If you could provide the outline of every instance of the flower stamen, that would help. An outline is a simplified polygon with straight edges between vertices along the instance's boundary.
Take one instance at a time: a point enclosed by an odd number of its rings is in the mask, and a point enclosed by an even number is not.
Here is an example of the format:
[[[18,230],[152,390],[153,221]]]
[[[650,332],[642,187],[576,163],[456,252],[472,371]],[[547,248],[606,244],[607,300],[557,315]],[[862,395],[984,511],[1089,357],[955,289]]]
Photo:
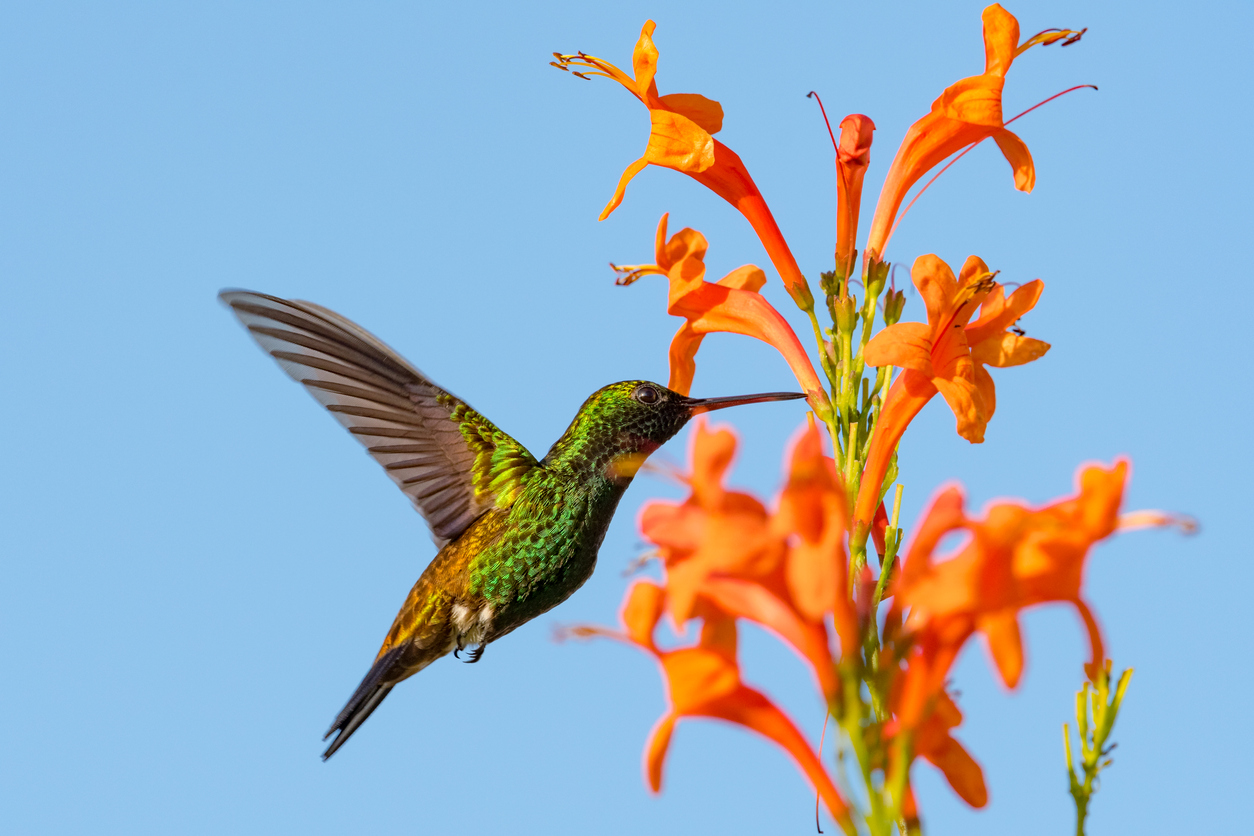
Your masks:
[[[628,286],[644,276],[649,275],[667,275],[666,270],[655,264],[617,265],[610,261],[609,265],[614,272],[619,274],[614,282],[618,286]]]
[[[1026,41],[1016,49],[1014,54],[1016,58],[1031,47],[1037,45],[1048,46],[1061,40],[1064,47],[1078,42],[1087,31],[1087,27],[1079,31],[1054,28],[1043,30]]]
[[[833,147],[839,154],[839,148],[836,140],[819,94],[815,91],[811,91],[807,94],[807,98],[813,97],[817,102],[819,106],[826,126],[833,145]]]

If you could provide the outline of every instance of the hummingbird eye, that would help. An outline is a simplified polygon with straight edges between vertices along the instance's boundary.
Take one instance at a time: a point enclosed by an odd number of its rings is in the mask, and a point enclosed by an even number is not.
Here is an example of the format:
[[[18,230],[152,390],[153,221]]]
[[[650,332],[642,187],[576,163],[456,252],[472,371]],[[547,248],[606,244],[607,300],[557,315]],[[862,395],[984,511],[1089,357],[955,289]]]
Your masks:
[[[632,393],[632,397],[642,404],[650,405],[656,403],[660,398],[660,394],[655,387],[647,385],[642,385]]]

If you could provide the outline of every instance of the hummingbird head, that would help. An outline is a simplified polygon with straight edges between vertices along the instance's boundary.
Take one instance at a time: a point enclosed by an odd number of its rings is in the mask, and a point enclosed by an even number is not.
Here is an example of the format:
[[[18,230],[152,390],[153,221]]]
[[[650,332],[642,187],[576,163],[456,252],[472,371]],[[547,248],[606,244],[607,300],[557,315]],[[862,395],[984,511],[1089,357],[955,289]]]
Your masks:
[[[603,474],[618,482],[630,480],[649,455],[678,432],[692,417],[710,411],[743,404],[805,398],[803,393],[771,393],[708,399],[689,398],[654,382],[635,380],[610,384],[597,391],[586,400],[569,428],[544,459],[547,466],[568,466]]]

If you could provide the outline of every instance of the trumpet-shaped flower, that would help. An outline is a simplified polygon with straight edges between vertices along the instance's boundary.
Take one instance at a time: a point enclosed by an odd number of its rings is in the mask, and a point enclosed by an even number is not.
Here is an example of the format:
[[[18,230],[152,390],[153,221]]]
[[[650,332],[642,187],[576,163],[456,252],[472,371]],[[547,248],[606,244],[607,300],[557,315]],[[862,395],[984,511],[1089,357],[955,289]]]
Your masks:
[[[654,501],[644,507],[640,520],[641,534],[657,547],[666,570],[668,608],[677,626],[696,615],[704,600],[732,616],[749,619],[770,630],[808,662],[821,690],[830,697],[838,688],[824,618],[831,611],[844,647],[856,646],[856,625],[849,609],[845,578],[843,497],[835,489],[834,470],[829,481],[820,474],[832,465],[822,456],[816,429],[811,428],[796,445],[790,482],[781,500],[781,511],[773,516],[755,496],[725,489],[722,482],[734,456],[736,438],[728,428],[710,430],[704,422],[698,424],[692,441],[691,495],[681,503]],[[815,506],[834,513],[831,518],[813,519]],[[794,524],[803,529],[793,541]]]
[[[733,151],[712,137],[722,129],[723,112],[719,103],[697,94],[673,94],[659,96],[655,80],[659,54],[652,37],[656,24],[651,20],[645,22],[633,53],[633,74],[629,75],[608,61],[581,52],[571,55],[555,53],[554,66],[582,77],[599,76],[617,81],[648,108],[651,125],[650,136],[643,156],[628,166],[621,176],[614,194],[599,217],[603,220],[621,203],[628,182],[650,164],[669,168],[689,175],[730,203],[749,221],[780,275],[789,293],[803,309],[811,309],[813,302],[808,285],[769,208],[741,159]]]
[[[1034,186],[1035,172],[1031,155],[1025,143],[1003,125],[1002,96],[1006,74],[1014,60],[1032,46],[1064,40],[1073,41],[1083,33],[1066,30],[1055,30],[1041,33],[1020,44],[1018,21],[997,3],[984,8],[982,16],[985,48],[985,72],[963,79],[950,86],[932,104],[931,112],[913,124],[905,136],[886,177],[873,219],[866,247],[869,258],[878,259],[886,246],[905,195],[918,180],[946,158],[965,147],[992,137],[1012,168],[1016,188],[1029,193]]]
[[[1014,503],[993,503],[982,519],[968,519],[962,509],[962,496],[954,487],[944,493],[929,514],[937,520],[924,523],[906,558],[896,590],[895,607],[910,607],[906,629],[936,634],[944,645],[960,644],[973,630],[983,634],[1005,685],[1016,687],[1025,664],[1017,613],[1027,607],[1050,602],[1068,602],[1075,607],[1085,625],[1091,643],[1090,676],[1099,670],[1105,658],[1101,633],[1081,591],[1084,565],[1091,546],[1116,531],[1128,467],[1126,460],[1108,466],[1084,466],[1077,475],[1078,491],[1074,496],[1035,509]],[[970,531],[970,541],[953,557],[937,563],[932,552],[940,536],[952,530]],[[935,675],[928,680],[935,687]]]
[[[709,245],[701,233],[687,227],[667,239],[668,215],[663,215],[657,229],[654,264],[614,266],[621,274],[619,284],[630,284],[643,275],[666,275],[669,281],[668,312],[687,320],[674,337],[670,349],[670,388],[684,394],[689,393],[695,372],[695,356],[706,334],[716,332],[736,333],[757,338],[773,346],[783,356],[809,397],[811,405],[821,413],[829,409],[827,397],[810,360],[795,333],[782,316],[758,291],[767,280],[763,271],[752,265],[744,265],[716,282],[706,282],[704,257]]]
[[[975,256],[968,258],[956,280],[948,265],[933,254],[916,259],[911,276],[926,306],[927,323],[901,322],[884,328],[867,344],[864,356],[868,366],[895,365],[905,370],[891,386],[871,439],[855,512],[858,522],[868,523],[879,502],[879,492],[891,458],[906,427],[933,396],[939,391],[955,415],[958,433],[972,443],[980,443],[996,405],[994,384],[984,365],[1003,367],[1025,364],[1044,355],[1050,344],[1009,331],[1019,318],[1034,307],[1044,287],[1039,278],[1020,287],[1008,298],[983,261]],[[981,316],[971,321],[978,308]]]
[[[622,634],[593,627],[573,628],[574,635],[612,637],[638,646],[658,659],[668,686],[669,708],[651,732],[645,753],[645,771],[649,785],[655,793],[661,790],[664,763],[677,722],[683,718],[704,717],[734,723],[768,738],[789,754],[825,801],[831,814],[849,829],[849,809],[812,748],[790,718],[764,694],[743,684],[737,662],[737,631],[735,620],[715,607],[704,605],[698,613],[703,621],[698,644],[673,650],[659,650],[653,635],[665,605],[666,591],[650,581],[639,581],[630,588],[621,616],[624,628]]]

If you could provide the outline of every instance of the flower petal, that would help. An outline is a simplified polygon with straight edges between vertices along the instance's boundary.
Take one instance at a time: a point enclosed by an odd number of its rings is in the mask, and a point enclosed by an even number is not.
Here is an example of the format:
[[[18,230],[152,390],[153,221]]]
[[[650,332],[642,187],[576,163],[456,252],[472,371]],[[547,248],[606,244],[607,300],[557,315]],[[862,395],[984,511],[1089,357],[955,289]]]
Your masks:
[[[995,337],[1011,326],[1026,313],[1035,307],[1043,291],[1043,283],[1039,278],[1021,286],[1007,299],[1004,294],[1005,287],[999,284],[985,298],[978,318],[966,326],[966,335],[969,342],[973,346],[986,339]]]
[[[725,276],[716,283],[720,286],[754,292],[758,292],[766,281],[766,275],[762,270],[754,265],[744,265]]]
[[[711,510],[718,508],[725,495],[723,483],[734,460],[737,444],[736,434],[726,425],[711,429],[707,421],[699,421],[692,437],[691,455],[692,465],[691,484],[694,498],[699,505]]]
[[[1050,344],[1043,341],[1006,332],[1002,332],[1000,339],[993,338],[985,339],[972,347],[972,359],[978,364],[985,364],[997,367],[1009,367],[1025,364],[1040,358],[1051,348]]]
[[[945,776],[951,787],[966,803],[976,808],[983,808],[988,803],[988,794],[981,768],[961,744],[949,736],[943,744],[928,753],[919,753],[940,770]]]
[[[997,75],[1004,77],[1016,55],[1020,32],[1017,19],[1000,5],[995,3],[985,8],[982,13],[983,33],[985,45],[986,74]]]
[[[650,501],[642,510],[639,523],[641,532],[648,540],[664,549],[692,552],[696,550],[703,539],[707,516],[701,509],[689,503],[677,504],[661,501]]]
[[[677,170],[686,173],[696,173],[704,171],[715,163],[714,141],[710,134],[686,116],[666,110],[650,109],[651,128],[650,135],[644,158],[649,163]]]
[[[721,130],[724,113],[720,103],[698,94],[685,94],[681,93],[662,96],[659,101],[668,110],[683,115],[695,123],[709,134],[713,135]]]
[[[673,710],[678,716],[700,713],[710,701],[736,693],[740,687],[739,672],[734,661],[730,661],[721,654],[705,648],[698,646],[667,652],[662,655],[662,663],[667,677]]]
[[[1005,129],[994,132],[993,137],[1002,153],[1014,172],[1015,189],[1029,194],[1033,190],[1035,183],[1035,171],[1032,156],[1026,144],[1014,133]]]
[[[669,363],[670,373],[668,388],[682,395],[689,395],[695,374],[695,356],[699,349],[704,338],[704,334],[698,334],[687,321],[680,328],[672,340],[669,350]]]
[[[903,322],[888,326],[880,331],[869,341],[864,350],[865,365],[876,367],[888,365],[914,370],[930,378],[934,376],[931,358],[932,338],[932,328],[927,324],[915,322]]]
[[[651,20],[646,20],[636,45],[633,51],[633,66],[635,81],[635,92],[642,100],[647,102],[650,95],[656,96],[656,88],[654,80],[658,62],[659,54],[651,36],[657,25]]]
[[[697,278],[704,275],[703,260],[708,250],[708,241],[699,231],[689,228],[684,228],[671,237],[657,252],[658,265],[670,274],[677,265],[695,263],[701,265]],[[693,279],[693,271],[685,270],[681,276],[686,279]],[[664,234],[665,230],[660,227],[659,231]]]
[[[600,215],[598,219],[604,221],[622,202],[628,182],[648,165],[649,161],[645,157],[635,161],[626,168],[620,178],[613,196]]]
[[[911,271],[912,280],[925,304],[927,312],[928,323],[935,332],[945,325],[954,307],[954,301],[959,289],[959,284],[950,267],[935,254],[927,254],[916,258]]]
[[[676,720],[674,714],[668,713],[660,719],[651,732],[646,744],[644,768],[649,786],[654,793],[660,792],[662,786],[663,766],[672,736]]]
[[[982,364],[977,362],[974,369],[974,379],[984,407],[985,421],[991,421],[996,409],[996,391],[992,377]]]
[[[1015,689],[1020,679],[1024,665],[1022,640],[1016,612],[1012,608],[984,615],[979,619],[978,627],[985,635],[990,653],[1007,688]]]
[[[633,584],[628,593],[620,616],[630,638],[643,647],[656,650],[653,637],[656,626],[662,614],[665,601],[665,591],[654,582],[642,580]]]
[[[957,433],[971,443],[983,443],[987,423],[987,416],[980,392],[973,380],[968,380],[960,377],[949,379],[937,377],[932,382],[940,392],[955,415]]]

